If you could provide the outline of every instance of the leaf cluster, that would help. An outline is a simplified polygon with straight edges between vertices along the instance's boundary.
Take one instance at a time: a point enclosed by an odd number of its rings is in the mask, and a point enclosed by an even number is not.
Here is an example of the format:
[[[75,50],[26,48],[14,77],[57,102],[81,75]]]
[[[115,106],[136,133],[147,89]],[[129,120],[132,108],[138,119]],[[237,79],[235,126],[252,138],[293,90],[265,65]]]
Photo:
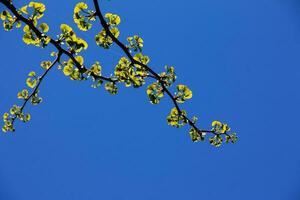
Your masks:
[[[23,40],[25,44],[32,45],[44,48],[50,43],[58,50],[51,53],[51,57],[55,57],[55,61],[42,61],[41,66],[44,71],[43,75],[37,76],[35,71],[30,72],[26,80],[27,89],[21,90],[16,96],[24,102],[21,106],[15,105],[8,112],[3,115],[4,125],[2,131],[6,132],[15,130],[13,125],[16,118],[27,123],[30,119],[30,114],[22,112],[29,100],[34,105],[41,103],[42,99],[38,95],[40,84],[49,71],[57,64],[64,75],[75,81],[82,81],[91,80],[91,87],[97,88],[104,84],[104,89],[114,95],[118,93],[118,85],[123,84],[127,87],[139,88],[148,83],[146,79],[152,79],[151,83],[147,85],[146,93],[151,104],[159,104],[164,97],[170,98],[174,105],[166,119],[168,125],[178,128],[180,128],[186,125],[190,126],[189,133],[190,137],[193,142],[203,141],[207,136],[210,143],[214,146],[219,147],[223,142],[224,139],[226,143],[235,143],[237,138],[235,133],[231,133],[228,124],[217,121],[213,121],[211,130],[204,130],[197,127],[197,117],[189,118],[186,110],[180,108],[180,105],[193,98],[193,91],[185,84],[175,84],[177,77],[174,66],[166,66],[162,72],[158,73],[149,67],[150,57],[144,54],[143,50],[144,44],[144,40],[139,35],[128,36],[125,44],[119,40],[120,32],[118,25],[122,22],[120,16],[109,12],[103,15],[97,0],[93,0],[95,9],[96,10],[88,9],[88,5],[84,2],[80,2],[75,5],[73,12],[73,19],[79,30],[83,31],[87,31],[92,28],[95,21],[99,20],[101,27],[100,31],[94,36],[94,41],[98,46],[108,50],[114,44],[121,48],[126,56],[122,56],[116,64],[113,72],[107,77],[103,75],[103,68],[98,60],[93,65],[89,67],[85,65],[84,58],[80,53],[88,48],[88,43],[82,38],[77,36],[74,29],[68,24],[60,24],[60,32],[55,39],[45,34],[51,29],[46,22],[38,22],[44,15],[46,8],[44,4],[36,2],[31,2],[17,10],[9,0],[2,0],[0,3],[4,4],[8,9],[1,12],[0,17],[3,22],[4,29],[8,31],[13,29],[14,25],[19,29],[24,22],[23,34]],[[61,59],[62,55],[66,57]]]

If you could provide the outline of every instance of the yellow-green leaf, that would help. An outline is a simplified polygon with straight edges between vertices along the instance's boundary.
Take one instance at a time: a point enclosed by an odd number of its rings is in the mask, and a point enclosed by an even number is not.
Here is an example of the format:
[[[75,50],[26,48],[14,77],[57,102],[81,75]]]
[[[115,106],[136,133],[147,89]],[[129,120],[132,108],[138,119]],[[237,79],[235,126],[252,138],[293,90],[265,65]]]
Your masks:
[[[37,80],[36,79],[28,78],[27,77],[26,82],[27,86],[31,88],[34,88],[36,86],[37,82]]]
[[[73,72],[74,70],[72,65],[67,65],[63,68],[63,72],[65,76],[70,76]]]
[[[39,29],[40,28],[43,33],[44,31],[44,33],[49,31],[49,26],[45,23],[43,23],[39,25]]]

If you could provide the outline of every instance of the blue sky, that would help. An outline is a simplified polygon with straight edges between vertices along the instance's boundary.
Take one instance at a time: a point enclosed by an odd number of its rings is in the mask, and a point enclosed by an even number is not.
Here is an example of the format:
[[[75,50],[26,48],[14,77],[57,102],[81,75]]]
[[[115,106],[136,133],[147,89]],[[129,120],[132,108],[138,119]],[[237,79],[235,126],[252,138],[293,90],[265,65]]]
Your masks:
[[[177,130],[167,125],[165,119],[171,107],[170,101],[166,98],[157,107],[148,103],[145,88],[137,89],[120,88],[120,93],[113,97],[102,89],[92,89],[87,82],[72,82],[57,70],[51,72],[41,87],[41,95],[45,100],[37,107],[26,107],[32,115],[32,121],[28,124],[16,124],[17,131],[12,134],[0,134],[0,200],[53,200],[84,200],[138,200],[183,199],[266,200],[298,200],[300,196],[300,136],[297,128],[299,123],[300,33],[300,3],[295,0],[249,0],[149,1],[128,0],[124,1],[100,1],[103,11],[117,13],[122,17],[121,36],[123,42],[128,35],[138,34],[144,38],[145,44],[144,53],[150,56],[153,69],[161,71],[164,65],[174,65],[178,75],[178,83],[188,84],[194,93],[194,98],[183,106],[192,114],[198,115],[200,125],[206,129],[214,119],[228,122],[239,135],[238,144],[215,148],[206,143],[192,143],[185,128]],[[1,54],[0,107],[2,113],[8,110],[11,105],[18,102],[15,94],[25,86],[25,80],[29,70],[40,70],[39,63],[50,58],[49,54],[54,48],[41,49],[23,44],[21,30],[9,32],[0,31]],[[59,23],[67,23],[73,26],[79,36],[89,40],[89,49],[83,54],[86,58],[86,63],[90,64],[97,60],[101,62],[105,74],[110,74],[122,53],[117,47],[108,52],[93,44],[93,37],[100,29],[96,24],[90,32],[84,33],[76,29],[72,19],[72,10],[77,1],[59,1],[42,0],[47,6],[46,16],[42,19],[50,25],[50,33],[53,37],[59,32]],[[91,8],[93,2],[87,1]]]

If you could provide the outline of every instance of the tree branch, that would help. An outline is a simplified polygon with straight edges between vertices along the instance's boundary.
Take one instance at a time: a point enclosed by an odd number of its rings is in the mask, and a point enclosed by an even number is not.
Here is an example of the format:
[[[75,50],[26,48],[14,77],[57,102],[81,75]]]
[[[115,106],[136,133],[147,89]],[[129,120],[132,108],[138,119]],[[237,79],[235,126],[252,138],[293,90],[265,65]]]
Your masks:
[[[62,54],[63,53],[59,51],[57,56],[56,58],[46,70],[42,75],[43,76],[38,77],[38,81],[36,86],[34,88],[32,92],[24,101],[20,109],[20,113],[22,113],[22,112],[26,106],[28,102],[38,91],[40,85],[46,76],[49,72],[55,65],[57,63],[58,63]],[[14,123],[17,117],[16,114],[12,119],[12,124]]]
[[[124,53],[128,58],[132,65],[138,65],[145,69],[148,73],[144,76],[147,77],[154,78],[161,87],[163,92],[168,96],[174,105],[177,111],[176,115],[178,115],[178,120],[183,123],[188,124],[192,127],[191,131],[196,131],[198,136],[202,139],[204,134],[209,133],[219,137],[213,137],[215,138],[221,138],[220,135],[226,135],[226,139],[231,136],[225,132],[221,132],[214,128],[211,130],[203,130],[197,127],[194,119],[190,119],[185,113],[185,111],[180,108],[177,97],[169,90],[169,86],[163,79],[160,74],[156,72],[149,66],[136,59],[131,53],[129,48],[116,37],[114,35],[110,30],[110,24],[108,24],[103,14],[102,14],[98,0],[93,0],[95,11],[92,16],[99,18],[101,25],[106,33],[106,36],[111,38],[111,39]],[[50,38],[49,42],[57,49],[58,54],[56,58],[41,76],[36,80],[38,80],[37,84],[33,89],[32,93],[25,99],[20,109],[21,114],[29,100],[33,98],[37,93],[40,85],[43,80],[51,69],[59,62],[62,55],[66,55],[70,59],[72,60],[81,75],[86,73],[90,76],[97,80],[105,81],[110,82],[114,84],[118,82],[118,79],[111,77],[107,77],[101,76],[89,71],[89,69],[82,65],[77,61],[73,51],[68,49],[64,49],[62,41],[60,39],[56,40],[46,35],[38,29],[30,18],[28,19],[22,15],[20,11],[12,4],[10,0],[0,0],[0,1],[16,18],[16,22],[20,21],[26,24],[33,32],[37,38],[41,40],[46,38]],[[16,115],[12,118],[12,124],[18,116]]]
[[[108,35],[113,41],[115,43],[120,47],[132,63],[135,64],[142,66],[150,72],[153,78],[154,78],[159,82],[163,89],[163,90],[170,98],[177,110],[179,115],[183,117],[188,123],[191,126],[200,134],[205,133],[210,133],[216,135],[220,135],[217,132],[209,130],[202,130],[197,127],[193,121],[186,116],[182,115],[182,111],[177,102],[175,98],[162,80],[158,73],[157,73],[148,66],[134,59],[129,50],[124,44],[111,33],[109,26],[106,21],[101,11],[100,6],[98,0],[93,0],[94,5],[96,13],[95,14],[99,19],[102,26]]]
[[[39,39],[44,38],[42,37],[47,37],[46,35],[38,30],[32,22],[20,14],[19,13],[14,5],[12,4],[7,0],[0,0],[0,4],[1,3],[7,7],[17,18],[17,19],[21,21],[30,27],[30,28],[36,35]],[[50,38],[50,42],[58,51],[67,56],[75,63],[75,65],[80,72],[81,73],[83,74],[84,73],[88,70],[87,68],[83,66],[77,61],[72,53],[66,50],[61,46],[60,42]],[[116,82],[116,80],[110,79],[112,78],[97,75],[93,73],[90,75],[95,79],[99,79],[110,82]]]

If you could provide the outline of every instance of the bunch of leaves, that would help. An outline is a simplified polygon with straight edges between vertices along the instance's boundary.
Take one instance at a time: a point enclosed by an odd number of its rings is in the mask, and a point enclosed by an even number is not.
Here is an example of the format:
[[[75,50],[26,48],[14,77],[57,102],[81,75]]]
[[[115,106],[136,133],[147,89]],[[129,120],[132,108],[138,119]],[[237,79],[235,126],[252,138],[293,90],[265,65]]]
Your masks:
[[[120,16],[109,12],[103,15],[97,0],[93,0],[95,10],[88,9],[88,5],[83,2],[77,3],[73,11],[73,19],[79,30],[84,31],[90,30],[93,26],[94,21],[99,20],[102,27],[100,31],[94,38],[96,44],[105,49],[109,49],[114,43],[123,51],[126,56],[122,56],[114,68],[113,73],[108,76],[103,76],[103,68],[98,60],[90,67],[85,67],[84,58],[81,54],[82,51],[88,49],[88,43],[83,39],[77,36],[73,28],[67,24],[60,24],[60,32],[55,40],[45,34],[49,31],[49,26],[45,23],[39,23],[38,20],[42,18],[46,9],[44,4],[36,2],[31,2],[17,10],[10,0],[2,0],[0,3],[4,4],[8,9],[1,12],[0,17],[3,21],[4,30],[12,30],[15,23],[17,28],[21,27],[21,23],[25,24],[23,29],[24,33],[23,40],[26,44],[36,46],[45,47],[50,43],[58,50],[50,54],[55,57],[54,61],[42,61],[40,66],[44,69],[44,73],[38,77],[34,71],[30,72],[26,82],[28,89],[23,89],[16,96],[24,102],[21,106],[15,105],[8,112],[3,115],[4,125],[2,129],[5,132],[14,131],[14,121],[17,119],[26,122],[30,120],[30,114],[22,112],[29,100],[34,105],[40,104],[42,100],[38,95],[40,83],[55,64],[60,63],[58,68],[62,70],[63,74],[73,80],[79,81],[92,80],[92,88],[98,88],[104,83],[104,89],[114,95],[118,93],[118,84],[125,84],[126,87],[131,87],[138,88],[146,84],[148,79],[154,80],[147,86],[146,93],[151,104],[159,104],[164,96],[170,98],[174,105],[166,119],[168,125],[178,128],[184,127],[186,125],[190,126],[189,133],[190,137],[193,142],[203,141],[207,138],[211,145],[218,147],[223,143],[223,139],[227,143],[235,143],[237,139],[236,134],[230,132],[229,126],[225,123],[217,121],[212,121],[212,128],[208,130],[201,129],[197,127],[198,118],[194,116],[190,119],[186,110],[180,108],[180,105],[193,98],[193,91],[185,84],[178,84],[173,86],[177,79],[174,66],[165,66],[165,70],[159,73],[155,72],[149,65],[150,57],[141,52],[144,46],[144,41],[141,36],[135,35],[127,37],[127,43],[123,43],[119,40],[120,32],[118,26],[121,22]],[[62,61],[60,60],[61,56],[66,56]]]
[[[121,20],[121,19],[117,14],[107,13],[106,12],[105,17],[107,20],[107,25],[109,28],[109,32],[116,38],[118,38],[120,34],[120,32],[117,26],[120,24]],[[110,47],[113,43],[113,41],[112,37],[108,35],[107,30],[106,31],[103,27],[100,32],[95,36],[96,44],[104,48],[105,49],[109,49]]]

